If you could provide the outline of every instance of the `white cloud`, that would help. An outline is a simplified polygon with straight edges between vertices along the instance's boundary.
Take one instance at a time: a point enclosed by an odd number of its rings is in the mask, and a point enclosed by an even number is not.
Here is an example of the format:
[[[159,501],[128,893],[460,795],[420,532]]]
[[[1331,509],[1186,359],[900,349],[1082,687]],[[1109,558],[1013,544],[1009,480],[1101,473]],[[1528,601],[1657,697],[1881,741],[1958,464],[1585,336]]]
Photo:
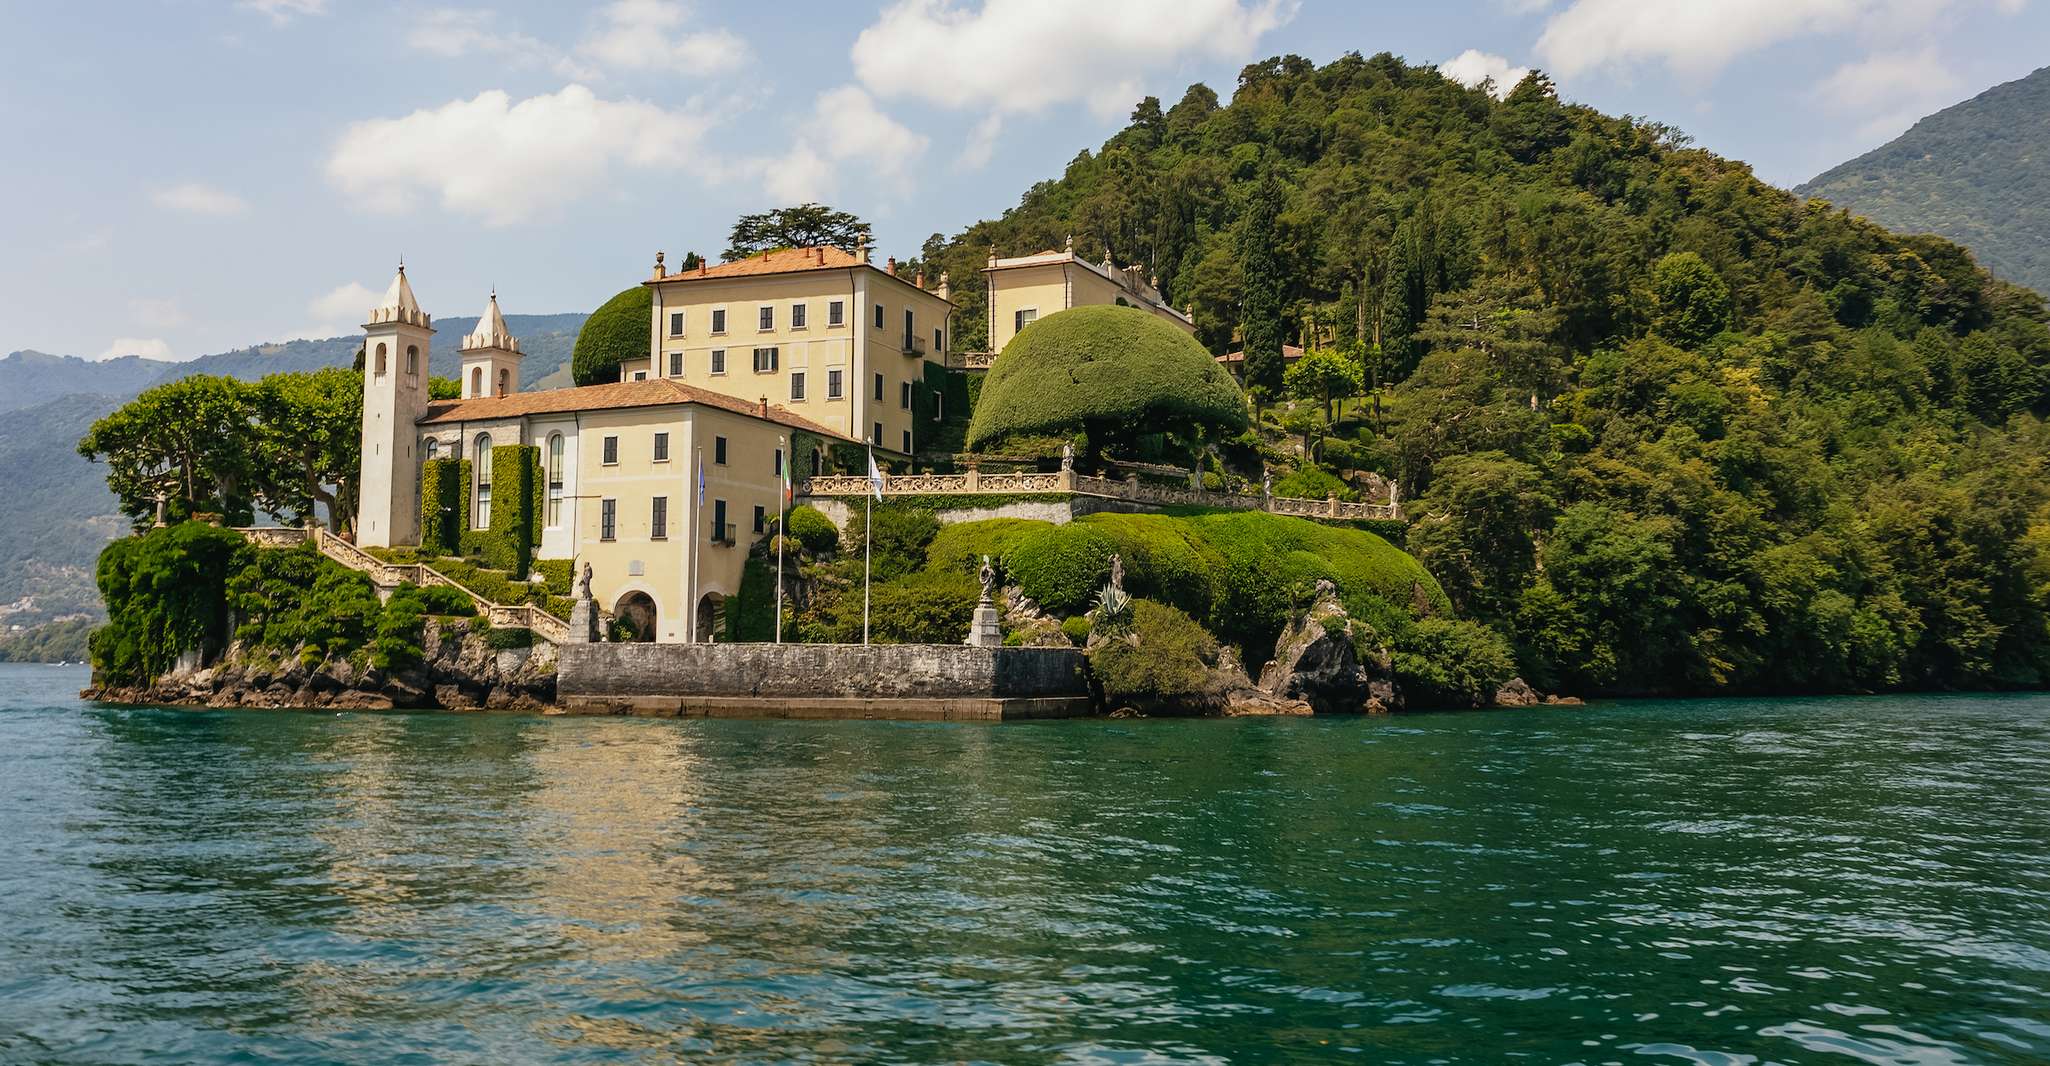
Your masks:
[[[238,214],[247,209],[247,204],[242,198],[230,192],[197,182],[189,182],[156,190],[151,193],[151,200],[159,206],[187,213],[212,216],[226,216]]]
[[[978,170],[987,165],[993,156],[1002,127],[1003,116],[993,112],[979,121],[971,131],[966,144],[957,158],[957,169],[969,171]]]
[[[276,24],[284,24],[299,16],[316,16],[327,14],[327,0],[238,0],[237,7],[266,15]]]
[[[1604,67],[1624,67],[1643,62],[1662,62],[1675,73],[1698,78],[1713,74],[1743,54],[1805,36],[1847,34],[1896,37],[1920,31],[1949,9],[1988,2],[1982,0],[1655,0],[1575,0],[1569,7],[1548,19],[1535,51],[1548,69],[1566,78]],[[1992,0],[2004,9],[2018,0]]]
[[[1896,136],[1924,115],[1950,101],[1963,82],[1941,59],[1932,45],[1915,51],[1876,54],[1859,61],[1843,65],[1817,85],[1815,92],[1826,108],[1837,114],[1864,117],[1859,132],[1866,137]]]
[[[750,55],[744,40],[721,28],[688,28],[691,13],[684,5],[673,0],[618,0],[600,11],[600,26],[576,46],[578,55],[604,69],[667,72],[695,77],[723,73],[740,67]]]
[[[178,300],[171,298],[156,299],[140,298],[129,301],[132,318],[148,329],[169,329],[183,324],[189,319]]]
[[[898,0],[857,37],[851,51],[857,78],[872,92],[885,99],[910,97],[946,107],[1004,113],[1037,113],[1054,104],[1084,102],[1100,114],[1118,115],[1138,101],[1141,78],[1169,70],[1186,58],[1232,59],[1248,55],[1262,36],[1294,17],[1294,0],[987,0],[978,10],[964,9],[954,0]]]
[[[507,20],[490,9],[437,8],[420,14],[407,34],[406,43],[415,50],[446,58],[486,55],[517,65],[545,67],[572,81],[597,81],[620,74],[656,73],[700,77],[730,72],[747,62],[751,53],[743,39],[720,27],[693,26],[691,10],[678,0],[617,0],[598,11],[588,31],[573,47],[564,48],[512,29],[498,28]]]
[[[383,296],[360,283],[351,280],[308,302],[308,310],[321,320],[361,320],[368,317],[370,310],[377,306]]]
[[[837,191],[837,174],[842,166],[853,162],[863,174],[871,174],[900,187],[909,180],[913,166],[928,148],[928,138],[902,125],[880,110],[867,92],[851,84],[823,92],[816,98],[811,115],[801,125],[792,150],[783,156],[751,162],[742,171],[756,175],[771,196],[792,202],[828,199]]]
[[[619,168],[684,170],[700,162],[696,150],[711,121],[689,109],[668,109],[641,100],[604,100],[580,84],[517,101],[498,89],[394,119],[373,119],[352,123],[340,137],[325,166],[329,180],[369,210],[388,213],[410,210],[426,195],[443,207],[499,226],[523,222],[600,189]]]
[[[174,360],[175,358],[168,344],[160,338],[148,338],[116,337],[97,358],[101,360],[111,359],[129,355],[138,355],[148,359],[165,360]]]
[[[1468,49],[1452,59],[1440,64],[1438,69],[1444,76],[1469,87],[1476,87],[1485,81],[1491,82],[1493,95],[1504,99],[1529,72],[1529,68],[1513,66],[1506,58],[1474,49]]]

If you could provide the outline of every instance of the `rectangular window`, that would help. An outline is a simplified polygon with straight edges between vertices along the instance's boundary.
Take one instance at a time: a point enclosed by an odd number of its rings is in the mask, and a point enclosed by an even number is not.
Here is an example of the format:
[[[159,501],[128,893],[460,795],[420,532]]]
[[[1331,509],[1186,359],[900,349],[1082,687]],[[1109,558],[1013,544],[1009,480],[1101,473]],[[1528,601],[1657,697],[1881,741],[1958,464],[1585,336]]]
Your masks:
[[[753,508],[753,522],[752,531],[758,535],[766,532],[766,508],[756,504]]]
[[[902,451],[907,454],[912,453],[912,434],[910,430],[906,430],[902,432]]]
[[[602,465],[616,465],[618,461],[618,436],[608,435],[603,438],[602,447]]]
[[[884,428],[882,422],[877,422],[873,424],[870,442],[879,446],[882,445],[883,440]]]
[[[845,308],[844,301],[838,300],[831,300],[828,305],[828,327],[836,327],[844,325],[845,317]]]
[[[727,439],[723,436],[714,436],[714,462],[718,465],[725,465],[727,461]]]
[[[715,334],[722,334],[726,332],[726,308],[714,308],[711,313],[711,332]]]
[[[774,372],[779,369],[779,348],[775,347],[753,349],[753,365],[756,373]]]
[[[669,313],[669,335],[673,337],[683,336],[685,316],[682,311]]]
[[[713,349],[710,354],[710,372],[715,375],[725,374],[725,349]]]
[[[832,400],[842,399],[844,393],[843,376],[843,371],[837,368],[828,370],[827,386],[828,390],[827,399]]]
[[[807,327],[807,305],[801,302],[792,304],[791,313],[791,328],[796,329],[802,329]]]
[[[1014,332],[1021,331],[1028,325],[1035,321],[1037,316],[1036,308],[1019,309],[1014,314]]]
[[[900,384],[900,405],[902,409],[908,410],[912,407],[913,397],[913,384],[907,381]]]
[[[913,347],[917,332],[915,325],[915,315],[913,310],[907,308],[904,313],[904,340],[902,346],[907,351]]]
[[[944,341],[944,330],[940,327],[935,327],[933,337],[933,349],[936,354],[945,350]]]
[[[684,354],[680,351],[669,353],[669,377],[684,377]]]
[[[790,400],[795,401],[801,401],[805,400],[806,373],[798,369],[790,374]]]
[[[648,372],[644,370],[638,370],[634,372],[633,380],[638,382],[647,380]]]
[[[726,523],[727,503],[724,499],[714,499],[711,533],[711,539],[716,542],[730,542],[731,535]]]
[[[875,373],[874,378],[872,399],[879,402],[884,400],[886,392],[886,379],[882,373]]]
[[[656,540],[665,540],[667,535],[668,497],[658,496],[652,499],[650,523],[650,538]]]
[[[653,433],[653,461],[664,462],[669,459],[669,433],[665,431]]]
[[[885,310],[883,305],[879,303],[874,306],[874,327],[878,330],[885,329]]]
[[[783,475],[784,471],[783,462],[783,451],[780,447],[774,450],[773,470],[772,474],[780,479]]]
[[[758,308],[758,328],[763,331],[774,330],[775,311],[773,307],[765,305]]]
[[[611,541],[615,539],[616,529],[616,499],[602,499],[601,503],[600,518],[600,539],[604,541]]]

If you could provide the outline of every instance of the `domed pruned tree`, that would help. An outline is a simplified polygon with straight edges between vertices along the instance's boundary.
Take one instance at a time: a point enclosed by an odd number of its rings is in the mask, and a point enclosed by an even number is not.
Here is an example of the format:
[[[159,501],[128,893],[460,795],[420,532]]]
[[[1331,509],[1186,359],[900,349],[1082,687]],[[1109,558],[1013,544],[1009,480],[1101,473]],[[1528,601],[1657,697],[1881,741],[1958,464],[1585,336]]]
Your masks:
[[[579,386],[615,382],[620,379],[619,365],[622,360],[649,356],[651,340],[652,291],[645,286],[635,285],[608,300],[586,319],[578,335],[573,349],[571,370],[574,383]]]
[[[1113,306],[1087,306],[1051,315],[1021,330],[996,359],[978,398],[967,438],[970,449],[989,450],[1012,438],[1086,432],[1092,447],[1164,431],[1181,437],[1233,435],[1247,427],[1245,398],[1234,380],[1194,339],[1142,309]]]

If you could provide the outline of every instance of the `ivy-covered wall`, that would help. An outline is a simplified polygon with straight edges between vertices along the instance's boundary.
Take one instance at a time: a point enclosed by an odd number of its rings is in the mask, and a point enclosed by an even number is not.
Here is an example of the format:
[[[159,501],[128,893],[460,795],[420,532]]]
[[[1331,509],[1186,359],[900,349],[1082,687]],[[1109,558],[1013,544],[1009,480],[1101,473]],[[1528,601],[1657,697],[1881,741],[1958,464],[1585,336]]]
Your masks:
[[[421,547],[424,552],[453,554],[459,551],[462,533],[467,528],[469,461],[454,459],[433,459],[423,463],[421,497]]]
[[[542,487],[539,447],[529,445],[503,445],[492,448],[492,507],[488,529],[468,529],[461,538],[462,554],[481,558],[489,568],[501,570],[519,579],[527,576],[539,535],[542,512],[538,504]]]

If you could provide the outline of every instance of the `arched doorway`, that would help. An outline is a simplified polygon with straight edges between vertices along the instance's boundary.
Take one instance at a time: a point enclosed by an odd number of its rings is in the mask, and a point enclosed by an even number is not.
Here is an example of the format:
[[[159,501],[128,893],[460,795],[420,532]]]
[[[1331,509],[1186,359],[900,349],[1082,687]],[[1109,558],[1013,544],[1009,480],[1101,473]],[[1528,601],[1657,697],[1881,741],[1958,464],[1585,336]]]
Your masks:
[[[715,592],[708,592],[700,599],[697,610],[695,640],[700,643],[713,643],[721,639],[725,630],[725,596]]]
[[[615,624],[621,631],[618,638],[627,642],[653,642],[656,636],[657,614],[656,604],[648,594],[638,591],[630,591],[620,598],[613,611]]]

